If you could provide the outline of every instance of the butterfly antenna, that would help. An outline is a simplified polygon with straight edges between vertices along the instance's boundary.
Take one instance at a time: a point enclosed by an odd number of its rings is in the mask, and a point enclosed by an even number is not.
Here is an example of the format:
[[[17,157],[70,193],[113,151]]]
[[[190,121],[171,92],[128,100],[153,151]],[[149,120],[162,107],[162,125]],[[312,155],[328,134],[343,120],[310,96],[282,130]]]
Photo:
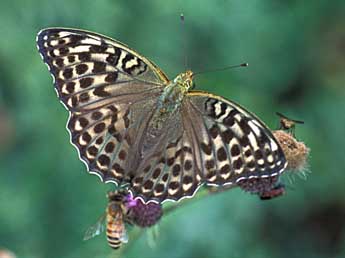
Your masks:
[[[185,68],[186,71],[188,67],[187,50],[186,34],[185,23],[185,17],[183,13],[180,14],[180,18],[182,25],[183,42],[183,55],[184,53],[183,59],[184,59],[183,61]]]
[[[228,66],[221,68],[214,69],[210,70],[206,70],[197,72],[194,73],[194,75],[198,74],[202,74],[212,72],[217,72],[226,70],[234,68],[245,67],[246,67],[250,64],[246,63],[241,63],[243,64]]]

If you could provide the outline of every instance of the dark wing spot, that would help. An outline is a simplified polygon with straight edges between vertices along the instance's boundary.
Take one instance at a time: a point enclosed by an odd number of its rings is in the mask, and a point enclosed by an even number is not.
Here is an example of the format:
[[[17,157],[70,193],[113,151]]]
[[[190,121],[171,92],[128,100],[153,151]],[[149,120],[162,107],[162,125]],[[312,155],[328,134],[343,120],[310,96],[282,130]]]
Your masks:
[[[93,92],[94,95],[101,97],[106,97],[111,95],[111,94],[105,91],[105,86],[99,86],[101,87],[97,87]]]
[[[73,93],[75,89],[75,82],[68,82],[66,85],[66,89],[69,93]]]
[[[224,148],[225,147],[222,147],[218,149],[217,152],[217,157],[219,161],[223,161],[227,159],[227,154]]]
[[[118,155],[119,159],[121,160],[125,160],[127,155],[127,152],[125,150],[121,150]]]
[[[60,78],[57,78],[55,82],[56,87],[61,88],[62,86],[63,84],[64,86],[65,81]]]
[[[225,130],[227,131],[222,132],[221,136],[222,136],[223,141],[227,143],[230,143],[231,140],[234,136],[233,132],[229,129]]]
[[[246,150],[244,154],[245,154],[246,158],[247,157],[251,156],[251,152],[252,153],[250,149]]]
[[[78,57],[81,62],[86,62],[91,60],[91,54],[88,52],[81,52],[83,53],[79,53],[78,56]]]
[[[105,82],[112,83],[116,82],[116,81],[118,77],[118,73],[117,72],[113,72],[109,74],[105,77],[104,81],[105,79]]]
[[[174,176],[177,176],[179,173],[181,169],[181,166],[179,164],[175,164],[172,169],[172,172]]]
[[[63,75],[65,79],[70,79],[73,75],[73,69],[71,68],[67,68],[63,71]]]
[[[99,156],[98,159],[99,163],[103,166],[108,166],[110,162],[110,161],[109,157],[103,154]]]
[[[192,161],[190,160],[186,160],[184,164],[184,170],[190,170],[192,167]]]
[[[242,160],[243,159],[239,158],[238,159],[234,161],[234,165],[233,165],[236,170],[242,169],[241,168],[243,164]]]
[[[153,182],[151,180],[147,180],[144,184],[143,187],[146,189],[151,189],[153,186]]]
[[[255,163],[252,159],[250,162],[248,162],[247,166],[250,168],[254,168],[255,167]]]
[[[179,183],[177,182],[172,182],[170,183],[169,184],[169,188],[170,188],[174,190],[178,188],[179,188]]]
[[[225,164],[225,165],[221,167],[220,172],[220,174],[226,174],[230,172],[230,170],[231,170],[229,165],[227,164]]]
[[[68,55],[68,60],[71,64],[72,63],[75,61],[75,56],[74,55],[70,55],[69,57]]]
[[[59,48],[59,54],[61,55],[65,55],[69,53],[69,49],[66,47],[62,47],[64,48]]]
[[[259,149],[255,151],[254,155],[255,159],[257,159],[258,160],[263,158],[263,155],[261,150]]]
[[[81,127],[84,128],[88,125],[88,120],[86,118],[82,117],[81,116],[78,120]]]
[[[85,73],[88,69],[88,65],[84,64],[80,64],[76,66],[76,70],[77,74],[78,74],[80,75]]]
[[[101,122],[102,123],[98,123],[94,128],[94,132],[97,133],[101,133],[105,128],[105,123]]]
[[[105,147],[105,152],[109,153],[113,152],[114,148],[115,148],[115,144],[112,142],[108,142],[106,146]]]
[[[205,143],[201,143],[201,148],[204,153],[208,155],[211,155],[212,151],[212,147],[211,143],[207,145]]]
[[[221,104],[221,112],[218,114],[216,118],[218,119],[219,118],[225,114],[227,105],[223,102]]]
[[[219,130],[217,125],[213,125],[210,129],[209,132],[211,136],[211,137],[215,139],[218,135],[219,134]]]
[[[244,134],[248,135],[249,133],[250,135],[251,129],[247,122],[245,118],[244,117],[240,120],[239,125],[240,127],[244,133]]]
[[[168,180],[169,176],[168,174],[164,174],[162,178],[163,181],[166,182]]]
[[[103,137],[99,137],[98,139],[97,137],[96,144],[102,144],[103,142]]]
[[[90,142],[92,138],[91,137],[89,133],[88,132],[84,132],[82,135],[82,140],[88,143]]]
[[[145,167],[143,171],[146,173],[150,171],[151,167],[149,164],[147,167]]]
[[[72,107],[75,107],[77,105],[78,101],[78,97],[76,96],[72,96],[71,101],[72,99]]]
[[[106,61],[110,64],[114,66],[116,66],[118,62],[119,54],[118,56],[115,52],[115,54],[109,54],[107,58],[106,57]]]
[[[136,177],[133,182],[135,183],[133,184],[141,184],[143,180],[143,177]]]
[[[79,84],[80,82],[80,87],[82,88],[86,88],[93,84],[94,79],[90,77],[88,77],[80,79]]]
[[[83,92],[85,93],[80,94],[79,99],[80,102],[87,102],[90,98],[89,94],[87,92]]]
[[[154,178],[152,179],[157,179],[159,176],[161,172],[161,169],[160,168],[156,168],[153,172],[152,177]]]
[[[114,163],[112,167],[117,173],[124,174],[125,171],[124,170],[118,163]]]
[[[206,176],[208,180],[209,179],[210,179],[216,175],[216,172],[213,170],[212,170],[208,172]]]
[[[97,111],[96,111],[92,113],[91,118],[94,120],[99,120],[103,116],[101,112]]]
[[[259,146],[263,146],[270,141],[267,135],[265,134],[267,133],[263,133],[261,132],[260,136],[258,138],[258,142]]]
[[[234,156],[238,156],[240,153],[240,149],[238,145],[236,144],[234,144],[231,148],[231,155]]]
[[[205,164],[206,169],[208,169],[208,170],[213,168],[215,165],[215,164],[214,160],[207,160]]]
[[[167,159],[167,165],[169,166],[173,165],[175,161],[175,157],[170,157],[172,158]]]
[[[87,150],[90,155],[95,156],[97,155],[98,151],[98,149],[94,146],[92,146],[87,149],[89,150]]]
[[[58,58],[58,60],[57,58],[55,62],[57,66],[61,68],[62,67],[64,66],[64,60],[62,58]]]
[[[162,193],[164,190],[164,185],[162,184],[157,184],[155,188],[155,191],[158,193]]]
[[[70,35],[69,38],[70,40],[70,44],[76,44],[78,43],[85,38],[86,37],[84,37],[80,35]]]
[[[92,72],[95,73],[100,73],[105,72],[106,68],[106,63],[100,62],[94,62],[94,66]]]
[[[250,142],[249,143],[249,139],[246,135],[244,136],[243,137],[239,139],[240,144],[243,146],[248,146]]]
[[[187,175],[183,177],[183,184],[189,184],[193,182],[193,178],[190,176]]]
[[[89,49],[90,52],[95,53],[102,53],[106,51],[107,50],[107,46],[105,45],[92,45]]]

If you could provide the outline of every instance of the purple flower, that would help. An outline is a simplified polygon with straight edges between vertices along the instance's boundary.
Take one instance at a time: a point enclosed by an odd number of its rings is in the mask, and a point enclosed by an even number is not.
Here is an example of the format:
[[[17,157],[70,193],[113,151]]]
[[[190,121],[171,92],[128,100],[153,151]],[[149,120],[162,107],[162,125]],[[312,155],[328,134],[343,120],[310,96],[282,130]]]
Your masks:
[[[140,199],[134,199],[131,195],[127,195],[125,204],[128,211],[127,214],[130,221],[134,224],[140,227],[149,227],[155,225],[159,221],[162,216],[163,212],[161,204],[159,204],[151,202],[146,204]]]

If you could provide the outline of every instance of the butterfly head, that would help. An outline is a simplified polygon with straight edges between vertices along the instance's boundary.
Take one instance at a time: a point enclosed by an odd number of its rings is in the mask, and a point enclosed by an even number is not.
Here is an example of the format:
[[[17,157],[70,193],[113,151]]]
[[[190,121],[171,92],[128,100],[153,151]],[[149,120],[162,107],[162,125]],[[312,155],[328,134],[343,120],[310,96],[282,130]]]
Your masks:
[[[188,92],[189,90],[190,89],[194,87],[193,77],[193,73],[191,70],[187,70],[186,72],[180,74],[174,79],[174,83],[176,83],[184,92]]]

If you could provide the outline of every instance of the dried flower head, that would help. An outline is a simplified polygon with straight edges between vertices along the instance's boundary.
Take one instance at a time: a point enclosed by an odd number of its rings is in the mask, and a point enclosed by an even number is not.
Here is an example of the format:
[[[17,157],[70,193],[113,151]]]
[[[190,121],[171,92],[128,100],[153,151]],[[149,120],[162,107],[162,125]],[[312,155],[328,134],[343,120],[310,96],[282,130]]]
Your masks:
[[[288,163],[287,168],[287,170],[296,171],[303,171],[306,169],[308,154],[309,156],[309,148],[302,142],[297,141],[293,136],[292,134],[286,132],[281,130],[273,131],[273,133],[279,143],[285,155],[286,159]]]
[[[256,194],[263,200],[271,199],[282,195],[285,193],[285,189],[284,185],[278,182],[279,178],[278,176],[274,176],[276,177],[260,178],[253,178],[241,180],[241,181],[237,183],[240,188],[247,192],[249,192],[253,194]]]

